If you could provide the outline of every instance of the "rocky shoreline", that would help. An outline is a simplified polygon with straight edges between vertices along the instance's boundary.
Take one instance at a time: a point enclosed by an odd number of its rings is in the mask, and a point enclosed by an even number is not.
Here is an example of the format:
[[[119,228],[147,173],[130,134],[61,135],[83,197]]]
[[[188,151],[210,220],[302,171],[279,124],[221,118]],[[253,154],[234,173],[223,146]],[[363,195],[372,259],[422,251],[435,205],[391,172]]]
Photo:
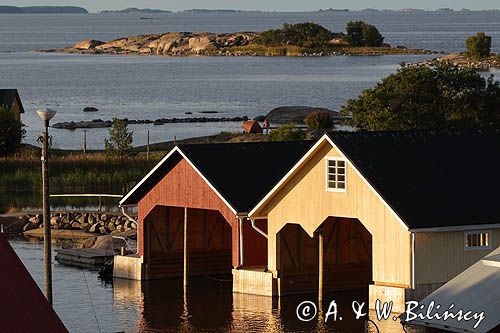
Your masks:
[[[457,66],[474,69],[480,71],[488,71],[491,69],[500,69],[500,55],[492,55],[486,59],[480,60],[469,58],[459,53],[453,53],[447,55],[422,62],[422,64],[432,66],[437,64],[441,62],[450,62]]]
[[[354,47],[342,45],[340,39],[332,39],[331,43],[323,50],[308,51],[293,45],[289,45],[273,47],[268,47],[255,43],[256,38],[261,34],[257,32],[216,33],[204,32],[195,33],[191,32],[166,32],[168,33],[144,35],[120,38],[111,41],[85,40],[69,47],[47,50],[41,50],[37,52],[52,52],[80,54],[136,55],[177,56],[274,56],[278,55],[285,56],[326,56],[349,55],[374,55],[397,54],[435,54],[431,51],[419,49],[408,49],[402,46],[392,47],[387,45],[375,47]]]
[[[122,119],[128,124],[145,124],[162,125],[172,123],[203,123],[226,122],[243,122],[249,119],[246,115],[242,117],[200,117],[178,118],[162,118],[154,120],[131,120],[126,118]],[[104,128],[109,128],[113,125],[111,120],[95,119],[91,121],[81,121],[73,122],[75,121],[55,123],[52,127],[58,129],[65,129],[70,130],[81,129]]]
[[[105,213],[90,213],[70,212],[68,213],[55,213],[51,214],[51,229],[58,230],[80,230],[94,234],[107,235],[114,231],[119,232],[123,232],[137,229],[137,225],[126,217],[122,215]],[[27,214],[20,217],[19,222],[16,230],[24,232],[35,229],[43,228],[43,216],[40,214]]]

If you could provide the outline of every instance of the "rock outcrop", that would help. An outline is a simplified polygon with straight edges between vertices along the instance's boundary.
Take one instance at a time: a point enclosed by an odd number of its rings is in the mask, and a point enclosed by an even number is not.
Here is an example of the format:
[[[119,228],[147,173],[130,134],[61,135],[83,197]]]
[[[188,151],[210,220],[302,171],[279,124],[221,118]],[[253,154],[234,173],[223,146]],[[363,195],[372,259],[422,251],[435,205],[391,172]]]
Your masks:
[[[331,113],[334,119],[338,122],[340,122],[340,117],[338,112],[324,108],[313,107],[305,106],[284,106],[273,109],[266,116],[271,124],[284,124],[288,123],[303,124],[305,119],[311,112],[318,111],[325,111]]]
[[[109,54],[132,54],[155,55],[212,55],[224,49],[227,49],[232,47],[249,45],[258,34],[250,32],[243,32],[220,34],[204,32],[200,33],[182,32],[170,32],[161,34],[142,35],[116,39],[106,42],[95,40],[85,40],[78,43],[71,47],[55,50],[56,51],[68,53]]]

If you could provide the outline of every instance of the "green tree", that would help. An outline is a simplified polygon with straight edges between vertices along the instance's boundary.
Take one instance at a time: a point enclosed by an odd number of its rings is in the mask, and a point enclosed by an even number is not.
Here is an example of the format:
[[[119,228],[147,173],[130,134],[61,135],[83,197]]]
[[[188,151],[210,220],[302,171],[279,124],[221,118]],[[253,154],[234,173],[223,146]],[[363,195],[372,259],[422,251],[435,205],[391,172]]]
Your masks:
[[[375,26],[366,23],[362,21],[351,21],[347,23],[346,29],[347,35],[346,39],[349,44],[353,46],[380,46],[383,44],[384,38]]]
[[[284,24],[283,29],[274,29],[262,32],[258,38],[256,38],[256,43],[268,46],[293,45],[309,48],[317,48],[325,46],[332,38],[332,32],[320,25],[310,22],[304,22],[306,23],[288,24]]]
[[[11,154],[15,152],[17,148],[21,145],[22,140],[25,135],[25,131],[22,126],[21,122],[17,120],[15,114],[8,109],[8,108],[4,106],[0,106],[0,156],[6,156]]]
[[[384,38],[375,26],[367,24],[364,24],[363,29],[362,28],[364,45],[373,47],[380,46],[383,44]]]
[[[484,32],[479,32],[475,35],[469,36],[466,41],[466,55],[473,58],[478,59],[484,59],[490,57],[491,47],[491,37],[484,34]]]
[[[110,138],[105,140],[105,149],[107,154],[110,155],[123,157],[126,156],[130,156],[132,153],[133,131],[128,131],[127,121],[115,118],[114,118],[112,122],[112,126],[109,131]]]
[[[307,126],[309,130],[329,130],[333,128],[334,124],[334,120],[330,112],[326,111],[315,111],[308,114],[304,121]]]
[[[363,91],[362,95],[355,99],[351,99],[341,109],[341,114],[349,125],[353,126],[358,130],[389,130],[478,128],[483,127],[500,125],[500,83],[492,78],[485,79],[474,70],[456,66],[450,63],[443,63],[433,67],[422,65],[413,65],[402,67],[395,73],[390,75],[384,79],[374,88]]]
[[[305,139],[305,132],[300,129],[295,127],[296,126],[292,124],[289,124],[280,126],[276,129],[272,130],[269,136],[270,141],[294,141],[301,140]]]
[[[361,21],[351,21],[349,22],[348,22],[346,27],[347,35],[347,41],[348,41],[350,45],[357,46],[362,46],[363,44],[363,27],[365,23]]]

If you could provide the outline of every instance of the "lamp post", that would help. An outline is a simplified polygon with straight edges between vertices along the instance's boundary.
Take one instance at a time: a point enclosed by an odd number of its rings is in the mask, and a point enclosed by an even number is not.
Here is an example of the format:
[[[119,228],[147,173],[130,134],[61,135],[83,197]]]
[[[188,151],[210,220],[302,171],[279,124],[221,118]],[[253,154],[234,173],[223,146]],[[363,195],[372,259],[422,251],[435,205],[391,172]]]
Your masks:
[[[50,193],[49,186],[49,164],[48,155],[49,143],[48,144],[49,137],[48,135],[49,121],[56,115],[57,111],[47,108],[36,111],[38,115],[44,123],[44,130],[42,136],[42,154],[41,158],[42,164],[42,193],[43,211],[44,233],[44,274],[45,292],[47,300],[52,307],[52,279],[51,256],[51,241],[50,204],[49,197]]]

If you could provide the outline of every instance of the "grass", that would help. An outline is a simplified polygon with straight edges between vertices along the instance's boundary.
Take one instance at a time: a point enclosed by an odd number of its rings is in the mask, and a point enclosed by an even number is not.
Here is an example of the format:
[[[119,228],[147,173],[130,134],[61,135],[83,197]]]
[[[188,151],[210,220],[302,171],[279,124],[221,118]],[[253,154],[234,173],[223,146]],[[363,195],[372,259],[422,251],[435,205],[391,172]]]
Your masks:
[[[135,156],[126,158],[108,156],[101,151],[94,151],[84,154],[80,151],[52,149],[50,160],[50,177],[51,193],[91,193],[124,194],[149,172],[164,155],[174,147],[174,142],[157,143],[150,146],[151,153],[149,161],[145,155],[146,146],[134,148]],[[41,184],[41,173],[40,150],[32,146],[25,146],[16,155],[0,158],[0,213],[7,211],[18,211],[27,207],[39,207],[41,202],[40,196]],[[250,141],[267,141],[267,135],[254,135],[249,137],[236,133],[221,132],[217,135],[180,140],[176,143],[214,143]],[[76,205],[74,206],[96,205],[96,198],[53,198],[51,204],[55,206]],[[115,199],[109,199],[111,207],[116,205]]]
[[[109,157],[102,153],[95,153],[84,155],[80,153],[63,154],[57,151],[50,159],[50,182],[52,188],[61,190],[70,189],[114,189],[115,191],[126,192],[152,168],[159,158],[157,153],[148,161],[144,155],[139,155],[135,157],[125,158]],[[24,152],[15,156],[0,159],[0,187],[1,191],[10,190],[26,190],[31,189],[38,190],[41,186],[41,166],[38,152],[32,150],[32,153]]]
[[[425,50],[388,47],[362,47],[346,46],[345,44],[335,45],[330,45],[320,48],[304,48],[294,45],[269,46],[257,44],[250,44],[250,45],[235,47],[227,49],[231,53],[246,55],[261,55],[284,56],[299,56],[304,54],[335,53],[333,52],[352,55],[386,55],[409,54],[425,54],[429,52]]]
[[[145,146],[134,148],[135,156],[124,158],[108,156],[101,151],[95,151],[84,154],[80,151],[63,150],[55,149],[51,150],[50,167],[50,181],[51,187],[54,191],[67,192],[81,191],[85,192],[98,191],[105,193],[125,193],[130,189],[145,175],[149,172],[165,153],[174,147],[174,142],[167,142],[150,145],[151,154],[148,161]],[[41,166],[39,149],[31,146],[26,146],[13,156],[0,158],[0,192],[23,191],[38,191],[41,187]],[[236,141],[241,141],[242,134],[222,132],[217,135],[181,140],[177,143],[216,143]],[[246,136],[243,140],[249,140]]]

